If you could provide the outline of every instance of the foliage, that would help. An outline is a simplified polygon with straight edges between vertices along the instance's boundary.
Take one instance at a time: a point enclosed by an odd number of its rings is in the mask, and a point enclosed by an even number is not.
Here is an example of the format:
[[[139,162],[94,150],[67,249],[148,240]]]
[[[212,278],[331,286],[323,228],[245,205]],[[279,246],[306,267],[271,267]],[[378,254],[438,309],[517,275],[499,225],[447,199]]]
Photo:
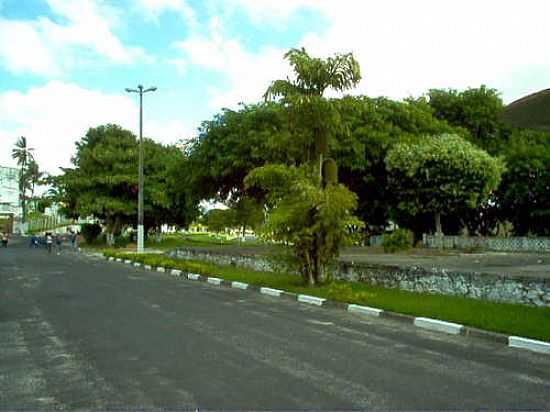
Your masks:
[[[233,210],[229,209],[211,209],[206,215],[206,224],[209,231],[219,233],[225,231],[225,229],[234,227],[235,218]]]
[[[87,243],[90,244],[94,243],[98,238],[102,231],[102,229],[100,225],[96,223],[92,223],[94,224],[82,224],[81,227],[81,233]]]
[[[312,285],[320,283],[326,275],[323,269],[338,256],[340,246],[352,238],[353,230],[361,227],[362,223],[352,215],[357,203],[356,196],[341,184],[332,184],[320,189],[317,176],[307,167],[284,169],[279,165],[267,165],[251,172],[245,180],[246,186],[266,188],[265,182],[286,181],[283,186],[278,186],[276,191],[270,192],[270,203],[274,206],[268,217],[264,230],[275,240],[291,244],[297,259],[300,263],[302,275],[307,284]]]
[[[445,134],[438,136],[429,136],[414,142],[405,142],[397,144],[389,151],[385,162],[390,175],[389,183],[397,195],[399,208],[413,216],[420,213],[433,213],[436,218],[436,231],[440,234],[439,219],[440,215],[476,207],[486,200],[497,187],[500,181],[504,166],[501,160],[493,157],[456,135]]]
[[[391,233],[383,235],[382,245],[385,253],[393,253],[410,249],[413,245],[413,233],[409,230],[400,228],[395,230]]]
[[[22,223],[26,222],[27,212],[27,190],[32,188],[34,192],[33,175],[34,171],[38,169],[37,165],[32,154],[33,149],[28,147],[26,137],[20,136],[16,142],[15,146],[12,150],[12,158],[15,159],[20,167],[19,186],[19,196],[22,208]]]
[[[119,234],[124,227],[137,221],[138,172],[138,143],[136,138],[131,132],[116,125],[110,124],[89,129],[87,133],[77,144],[77,151],[72,160],[74,167],[69,169],[63,169],[64,174],[50,179],[56,188],[56,196],[76,215],[88,216],[92,215],[105,221],[109,233]],[[145,229],[156,228],[164,223],[185,226],[195,217],[197,208],[195,199],[188,194],[186,187],[182,185],[181,175],[186,175],[186,159],[183,153],[174,147],[161,145],[149,139],[144,139],[144,173],[145,177],[144,198]]]
[[[444,90],[440,89],[431,89],[428,94],[429,104],[434,109],[434,115],[439,119],[447,121],[451,125],[463,128],[469,132],[468,136],[472,142],[491,153],[496,153],[506,139],[509,129],[502,124],[498,117],[504,106],[498,92],[483,85],[478,88],[470,88],[460,92],[453,89]]]
[[[512,221],[514,233],[519,236],[534,234],[550,237],[550,134],[532,131],[516,132],[502,151],[507,164],[507,169],[503,176],[502,182],[496,194],[495,202],[497,206],[500,219]]]

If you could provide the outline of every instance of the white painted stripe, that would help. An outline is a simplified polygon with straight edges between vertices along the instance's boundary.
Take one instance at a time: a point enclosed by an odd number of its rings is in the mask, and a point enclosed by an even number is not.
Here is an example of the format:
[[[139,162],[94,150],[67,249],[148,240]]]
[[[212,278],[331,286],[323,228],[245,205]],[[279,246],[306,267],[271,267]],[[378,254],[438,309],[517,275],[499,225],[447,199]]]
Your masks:
[[[525,338],[514,336],[509,336],[509,346],[512,347],[520,348],[542,353],[550,354],[550,342],[541,341]]]
[[[245,283],[234,281],[231,283],[231,287],[234,288],[246,290],[247,289],[249,285]]]
[[[207,280],[208,283],[215,285],[221,285],[222,281],[222,279],[213,277],[208,277]]]
[[[113,261],[116,259],[113,257],[109,257],[109,261]]]
[[[319,306],[322,306],[323,303],[326,299],[308,295],[299,294],[297,299],[299,302],[311,304]]]
[[[124,261],[125,264],[132,264],[132,261],[127,259],[127,260]]]
[[[181,276],[182,272],[180,271],[182,270],[172,269],[171,274],[175,276]]]
[[[117,258],[116,261],[117,262],[122,262],[122,259],[121,258]]]
[[[461,330],[463,329],[463,325],[458,324],[449,322],[446,322],[434,319],[418,317],[414,319],[414,324],[419,327],[431,330],[443,332],[456,335],[460,334]]]
[[[163,267],[157,267],[157,272],[159,272],[163,273],[167,270]]]
[[[140,267],[143,265],[141,263],[137,262],[135,262],[133,266],[136,267]]]
[[[197,274],[190,273],[187,275],[188,279],[193,280],[199,280],[201,275]]]
[[[380,315],[383,311],[382,310],[366,306],[359,305],[353,304],[349,304],[347,307],[347,311],[351,312],[358,313],[365,315],[379,317]]]
[[[152,266],[150,265],[144,265],[144,269],[149,270],[153,269],[152,268]]]
[[[260,293],[272,296],[279,297],[283,291],[281,290],[274,289],[265,287],[261,287],[263,288],[260,288]]]

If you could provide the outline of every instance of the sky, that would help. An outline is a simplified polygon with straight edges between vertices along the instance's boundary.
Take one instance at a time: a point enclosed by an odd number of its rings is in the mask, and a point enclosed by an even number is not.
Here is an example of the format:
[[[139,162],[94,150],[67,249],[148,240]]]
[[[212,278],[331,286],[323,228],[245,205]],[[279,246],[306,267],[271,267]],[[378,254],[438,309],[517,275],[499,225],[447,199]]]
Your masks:
[[[210,119],[223,108],[237,108],[240,102],[251,103],[259,101],[272,80],[292,75],[282,55],[292,47],[304,47],[313,56],[327,57],[335,53],[352,52],[360,63],[363,79],[352,93],[401,99],[411,96],[418,97],[432,88],[466,89],[484,84],[499,91],[505,103],[550,86],[550,26],[546,23],[550,12],[550,2],[543,0],[376,0],[0,0],[0,166],[14,166],[10,151],[19,136],[26,136],[42,169],[53,174],[70,165],[76,142],[92,127],[108,123],[116,123],[138,134],[138,97],[123,90],[141,85],[158,87],[158,91],[144,95],[144,135],[166,144],[195,137],[202,121]]]

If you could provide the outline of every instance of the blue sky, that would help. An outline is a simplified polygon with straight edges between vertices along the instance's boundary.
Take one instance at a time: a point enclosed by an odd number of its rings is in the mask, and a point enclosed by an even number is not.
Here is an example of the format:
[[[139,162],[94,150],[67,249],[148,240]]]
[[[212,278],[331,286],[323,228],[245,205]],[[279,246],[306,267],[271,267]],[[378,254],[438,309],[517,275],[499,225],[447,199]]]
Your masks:
[[[388,0],[382,1],[332,0],[0,0],[0,165],[13,165],[9,150],[18,136],[25,135],[34,148],[40,165],[54,174],[59,166],[68,166],[75,142],[92,126],[112,121],[137,132],[137,98],[122,91],[139,83],[158,86],[158,91],[145,97],[145,134],[165,143],[191,138],[202,121],[210,118],[224,107],[235,107],[240,102],[258,101],[271,80],[289,75],[289,68],[281,57],[288,48],[304,46],[314,55],[327,56],[337,52],[353,52],[361,65],[364,80],[353,93],[400,98],[420,95],[430,88],[467,88],[485,84],[501,91],[506,103],[527,93],[548,87],[550,83],[550,51],[546,43],[550,33],[546,20],[550,10],[546,2],[534,0],[512,1],[484,1]]]

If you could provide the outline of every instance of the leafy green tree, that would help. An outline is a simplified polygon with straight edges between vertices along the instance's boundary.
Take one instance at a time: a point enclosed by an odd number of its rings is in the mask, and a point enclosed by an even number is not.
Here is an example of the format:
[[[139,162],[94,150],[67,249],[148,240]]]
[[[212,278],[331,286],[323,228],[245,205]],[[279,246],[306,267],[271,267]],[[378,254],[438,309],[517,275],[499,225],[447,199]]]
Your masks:
[[[362,222],[352,215],[357,205],[356,195],[349,191],[344,185],[329,182],[323,189],[319,189],[319,179],[314,168],[277,165],[268,165],[253,170],[244,181],[248,187],[260,187],[269,193],[267,201],[271,208],[264,230],[269,237],[290,244],[299,263],[304,282],[310,286],[316,285],[328,277],[325,271],[326,266],[337,258],[341,246],[350,242],[354,237],[354,231],[362,227]]]
[[[390,186],[398,195],[398,208],[413,216],[422,213],[432,213],[435,218],[435,232],[442,235],[441,214],[451,214],[467,208],[475,208],[488,199],[492,192],[498,187],[504,167],[503,162],[456,135],[445,134],[440,136],[430,136],[411,142],[397,143],[386,155],[386,166],[390,175],[389,180]]]
[[[421,136],[457,132],[461,131],[434,117],[431,109],[425,100],[407,100],[403,102],[394,101],[387,98],[371,98],[364,96],[348,96],[335,101],[344,126],[337,135],[334,143],[331,147],[331,152],[339,164],[339,180],[357,194],[359,203],[357,213],[365,223],[367,232],[376,234],[383,233],[396,204],[395,192],[389,187],[385,159],[388,151],[402,139],[415,138]],[[419,232],[425,231],[426,223],[422,222]],[[406,223],[417,224],[418,219]]]
[[[249,189],[259,189],[265,192],[271,212],[267,222],[267,229],[273,237],[294,245],[294,253],[300,263],[305,282],[309,285],[316,285],[324,279],[326,265],[337,256],[341,245],[347,238],[350,228],[361,223],[351,215],[356,207],[356,196],[342,185],[337,183],[336,161],[328,158],[329,146],[341,126],[338,112],[333,102],[322,96],[326,90],[344,91],[356,85],[361,79],[359,65],[351,54],[336,55],[327,59],[313,58],[303,49],[291,49],[284,57],[289,60],[294,72],[294,79],[275,80],[267,90],[265,96],[266,100],[280,98],[292,123],[290,131],[294,139],[292,146],[303,156],[298,156],[297,167],[283,164],[271,164],[252,170],[246,178],[245,183]],[[283,139],[284,145],[289,144]]]
[[[89,129],[87,133],[77,144],[77,151],[72,160],[74,167],[70,169],[64,169],[64,174],[54,179],[60,196],[76,215],[93,216],[104,220],[108,234],[118,235],[125,226],[132,225],[137,221],[137,198],[138,192],[137,171],[138,143],[136,138],[131,132],[116,125],[111,124]],[[185,155],[174,147],[167,147],[144,138],[145,159],[144,164],[145,183],[144,188],[144,199],[145,229],[158,228],[162,223],[186,226],[195,215],[196,207],[185,194],[177,191],[180,187],[175,184],[181,169],[185,169]]]
[[[245,236],[246,230],[248,228],[255,230],[259,228],[264,222],[264,210],[263,205],[256,200],[248,197],[241,197],[233,206],[231,210],[235,213],[233,218],[235,226],[240,227],[242,231],[242,236]]]
[[[234,227],[235,223],[235,215],[234,210],[230,209],[210,209],[206,214],[206,223],[208,230],[212,232],[219,233],[225,231],[226,229]]]
[[[531,234],[550,236],[550,133],[526,131],[516,131],[509,143],[502,151],[507,165],[507,170],[503,175],[502,182],[497,192],[495,201],[501,220],[509,220],[513,225],[514,234],[521,236]]]
[[[429,104],[434,109],[434,115],[439,119],[447,121],[451,125],[466,129],[469,133],[470,140],[490,153],[498,153],[499,149],[507,139],[510,129],[502,124],[498,117],[504,106],[499,94],[496,90],[483,85],[478,88],[470,88],[464,91],[435,89],[431,89],[428,94]]]
[[[35,161],[32,154],[33,149],[28,147],[26,137],[20,136],[16,142],[15,146],[12,150],[12,158],[15,159],[20,167],[19,187],[20,195],[19,193],[22,209],[22,222],[26,223],[27,207],[27,192],[30,188],[31,178],[28,167],[31,161]]]

